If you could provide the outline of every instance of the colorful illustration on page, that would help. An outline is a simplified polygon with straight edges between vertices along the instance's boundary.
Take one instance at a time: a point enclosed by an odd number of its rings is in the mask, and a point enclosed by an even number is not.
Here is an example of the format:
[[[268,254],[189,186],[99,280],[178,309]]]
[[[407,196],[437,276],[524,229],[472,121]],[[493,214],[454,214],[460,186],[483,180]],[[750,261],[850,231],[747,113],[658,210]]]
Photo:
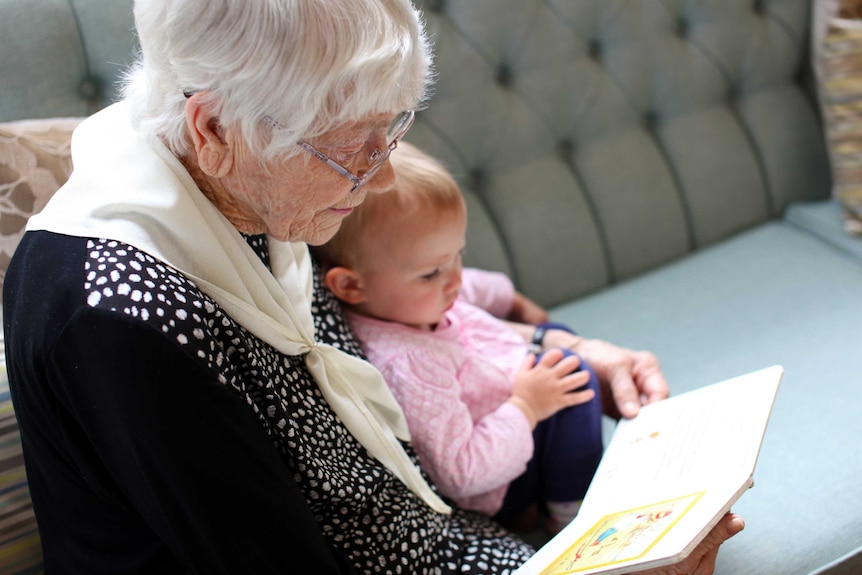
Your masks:
[[[599,521],[544,571],[541,575],[563,575],[611,565],[641,558],[669,531],[671,527],[685,515],[703,494],[701,492],[605,516]]]

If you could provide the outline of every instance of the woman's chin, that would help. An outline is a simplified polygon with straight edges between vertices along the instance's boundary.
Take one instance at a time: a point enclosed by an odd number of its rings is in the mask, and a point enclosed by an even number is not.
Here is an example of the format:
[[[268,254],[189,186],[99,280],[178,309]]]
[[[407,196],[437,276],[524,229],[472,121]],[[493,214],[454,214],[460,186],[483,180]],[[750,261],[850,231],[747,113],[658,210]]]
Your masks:
[[[333,238],[340,228],[343,221],[343,217],[339,217],[333,221],[328,221],[324,224],[312,230],[308,230],[301,239],[289,240],[292,241],[301,241],[313,246],[323,245]]]

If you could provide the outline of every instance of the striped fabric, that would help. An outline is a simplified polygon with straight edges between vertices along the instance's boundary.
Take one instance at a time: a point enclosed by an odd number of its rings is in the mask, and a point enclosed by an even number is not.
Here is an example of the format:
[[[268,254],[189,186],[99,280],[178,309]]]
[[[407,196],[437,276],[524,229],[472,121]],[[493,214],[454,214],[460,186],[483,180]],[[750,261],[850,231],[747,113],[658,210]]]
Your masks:
[[[28,491],[19,432],[12,406],[6,375],[5,364],[0,365],[0,575],[31,575],[43,573],[41,547],[35,519]]]
[[[836,194],[842,206],[846,231],[854,235],[862,235],[862,20],[837,17],[830,20],[820,55],[822,92],[829,148]]]

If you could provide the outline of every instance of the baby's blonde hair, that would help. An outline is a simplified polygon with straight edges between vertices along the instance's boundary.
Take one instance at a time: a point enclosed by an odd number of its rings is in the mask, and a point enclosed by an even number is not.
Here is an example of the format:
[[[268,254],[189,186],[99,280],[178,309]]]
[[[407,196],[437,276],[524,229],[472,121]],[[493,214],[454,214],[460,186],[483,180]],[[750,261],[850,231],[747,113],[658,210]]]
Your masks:
[[[365,253],[369,237],[376,239],[391,229],[390,223],[421,210],[428,218],[465,213],[466,206],[460,190],[455,180],[442,163],[408,142],[402,141],[389,157],[396,177],[393,189],[387,192],[369,194],[361,205],[345,219],[339,230],[331,240],[322,246],[311,247],[312,251],[324,268],[339,266],[354,268],[360,266],[364,258],[373,255]]]

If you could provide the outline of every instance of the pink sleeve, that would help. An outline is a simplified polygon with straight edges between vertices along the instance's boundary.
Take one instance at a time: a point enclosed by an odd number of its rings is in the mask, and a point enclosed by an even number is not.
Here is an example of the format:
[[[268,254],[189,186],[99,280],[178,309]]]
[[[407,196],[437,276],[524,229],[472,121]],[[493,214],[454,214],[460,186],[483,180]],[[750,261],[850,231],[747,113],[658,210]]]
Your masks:
[[[512,404],[504,403],[497,409],[474,423],[468,408],[460,399],[461,384],[446,361],[418,352],[405,354],[380,369],[406,415],[413,443],[424,468],[444,494],[457,500],[491,491],[509,483],[523,472],[533,452],[532,432],[526,418],[520,410]],[[482,385],[477,382],[470,382],[463,385]]]
[[[513,303],[515,290],[512,281],[504,274],[500,272],[494,272],[472,268],[464,268],[462,274],[462,283],[460,295],[461,299],[478,307],[499,318],[505,318],[511,310]]]

